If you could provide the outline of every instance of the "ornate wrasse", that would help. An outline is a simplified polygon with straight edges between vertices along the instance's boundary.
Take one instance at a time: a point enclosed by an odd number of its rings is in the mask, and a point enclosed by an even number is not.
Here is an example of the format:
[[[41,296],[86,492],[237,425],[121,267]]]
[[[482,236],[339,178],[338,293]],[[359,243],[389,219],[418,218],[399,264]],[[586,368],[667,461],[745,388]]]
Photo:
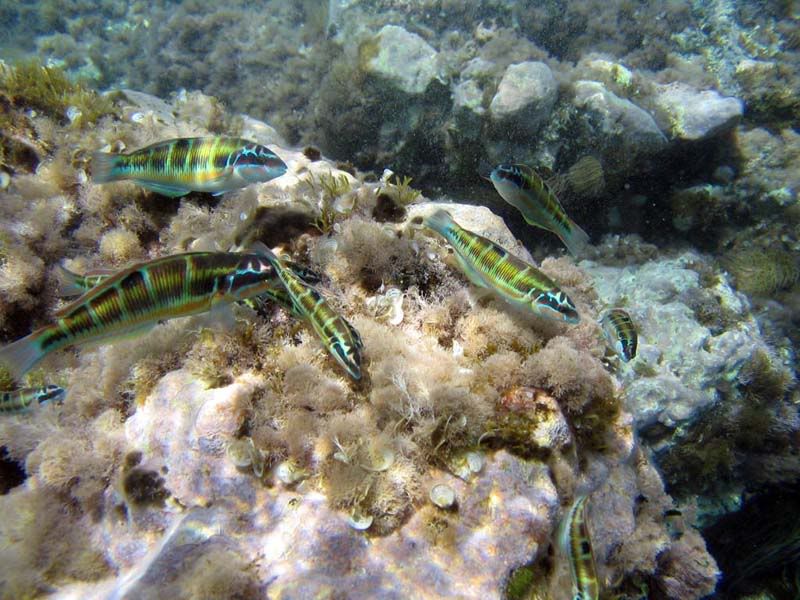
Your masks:
[[[58,264],[59,273],[61,280],[61,285],[59,289],[59,296],[66,297],[80,295],[88,291],[115,274],[115,270],[98,269],[90,271],[82,275],[71,271]],[[274,282],[274,287],[268,288],[259,295],[244,299],[240,302],[257,311],[264,310],[267,302],[272,301],[289,310],[295,310],[290,297],[277,276]],[[314,271],[295,262],[284,258],[284,264],[306,283],[312,285],[319,283],[321,279],[320,275]]]
[[[94,153],[92,161],[93,180],[98,183],[129,179],[150,190],[169,197],[178,197],[193,191],[207,192],[217,195],[255,183],[264,182],[283,175],[288,167],[279,157],[265,146],[241,138],[221,137],[198,137],[194,138],[179,138],[156,143],[128,154]]]
[[[0,393],[0,413],[17,413],[29,411],[35,406],[45,404],[49,402],[59,402],[62,400],[66,390],[60,386],[52,385],[45,385],[47,386],[32,388],[24,388],[12,391],[8,391]]]
[[[527,307],[537,314],[569,323],[578,323],[580,319],[575,306],[566,294],[545,274],[490,240],[458,225],[447,211],[440,209],[424,219],[425,225],[443,237],[455,251],[459,265],[472,282],[482,287],[492,289],[509,302]]]
[[[490,179],[502,198],[520,211],[527,223],[550,231],[558,235],[571,254],[578,255],[589,241],[588,235],[567,216],[557,197],[545,181],[528,166],[516,164],[501,164],[491,172]]]
[[[149,327],[160,321],[205,312],[220,304],[246,299],[279,285],[274,268],[261,255],[217,252],[197,252],[170,256],[134,265],[108,278],[56,313],[55,320],[0,350],[0,365],[5,365],[18,379],[50,352],[64,347],[105,340]]]
[[[607,342],[621,358],[624,362],[628,362],[636,356],[638,345],[638,334],[635,326],[630,316],[625,310],[619,308],[615,308],[607,311],[600,317],[599,322]]]
[[[307,321],[328,351],[353,379],[359,380],[361,376],[361,367],[363,343],[359,334],[349,322],[336,312],[319,292],[301,279],[280,259],[266,247],[262,247],[258,250],[271,263],[290,297],[294,313]]]
[[[579,496],[570,508],[560,524],[558,534],[558,543],[560,551],[569,563],[573,586],[573,600],[598,600],[600,590],[589,531],[586,518],[586,503],[589,496]]]

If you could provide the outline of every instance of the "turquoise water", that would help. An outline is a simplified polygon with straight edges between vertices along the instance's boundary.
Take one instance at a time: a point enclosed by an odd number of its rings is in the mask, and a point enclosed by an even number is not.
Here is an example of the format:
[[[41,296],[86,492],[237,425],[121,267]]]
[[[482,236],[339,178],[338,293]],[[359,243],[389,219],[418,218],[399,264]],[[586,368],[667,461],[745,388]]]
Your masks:
[[[182,455],[179,448],[150,453],[122,433],[160,380],[185,367],[215,390],[247,376],[263,378],[229,437],[246,441],[249,462],[266,472],[287,460],[311,482],[297,495],[368,525],[358,544],[387,544],[422,519],[443,584],[425,588],[411,576],[390,593],[394,563],[365,563],[364,572],[380,581],[374,597],[570,597],[569,570],[560,573],[555,527],[577,495],[590,495],[589,528],[603,598],[800,598],[800,533],[797,527],[800,421],[796,371],[800,229],[800,12],[793,2],[546,2],[346,0],[256,3],[235,0],[219,6],[203,2],[2,2],[0,36],[0,199],[0,333],[4,346],[51,322],[59,308],[57,263],[83,273],[104,267],[114,274],[132,265],[191,250],[227,252],[257,241],[281,248],[303,267],[324,273],[321,286],[348,327],[365,328],[364,376],[358,384],[349,379],[333,340],[295,304],[210,318],[230,329],[206,334],[208,322],[154,327],[142,343],[112,340],[109,359],[82,348],[49,358],[10,388],[70,384],[65,404],[6,419],[2,486],[8,507],[53,516],[61,507],[90,532],[79,544],[94,559],[64,568],[28,528],[4,530],[10,565],[37,563],[34,584],[0,572],[2,597],[66,597],[73,582],[121,581],[124,573],[139,572],[126,598],[141,593],[159,559],[99,546],[96,539],[127,535],[143,548],[183,546],[156,533],[173,527],[172,512],[206,506],[159,469]],[[537,539],[527,563],[511,550],[495,586],[469,582],[469,568],[441,568],[439,552],[487,526],[466,502],[431,517],[427,487],[440,472],[458,478],[454,460],[468,450],[544,466],[554,491],[545,525],[508,521],[518,540]],[[93,178],[93,152],[128,153],[166,140],[200,136],[240,136],[269,147],[288,167],[288,177],[236,177],[224,186],[178,185],[132,177],[105,187]],[[543,270],[552,286],[521,315],[495,277],[502,269],[434,257],[459,250],[420,232],[430,202],[451,202],[460,225]],[[231,551],[249,580],[219,592],[191,591],[185,597],[364,597],[366,586],[348,596],[344,571],[307,571],[308,586],[285,587],[287,568],[249,550],[263,532],[255,524],[246,545],[207,550],[219,562]],[[569,442],[519,440],[546,411],[518,389],[550,393]],[[147,486],[169,489],[141,514],[122,483],[140,467],[124,465],[125,454],[143,452]],[[43,76],[80,83],[81,88],[28,88],[9,75],[32,58]],[[85,476],[52,476],[59,446],[92,457]],[[582,316],[573,329],[538,319],[558,298]],[[502,190],[492,172],[500,164],[525,165],[534,174]],[[364,464],[353,499],[335,487],[332,471]],[[252,498],[283,489],[279,479],[254,490],[232,514],[253,516]],[[364,439],[348,447],[343,422],[358,412]],[[623,308],[633,331],[618,332],[603,316]],[[219,467],[208,467],[215,493],[229,493]],[[402,491],[391,502],[372,498],[393,480]],[[536,583],[519,593],[511,583],[515,569]],[[36,489],[57,490],[59,504],[46,506]],[[391,447],[391,465],[373,470],[384,446]],[[186,194],[173,200],[153,193],[160,188]],[[222,445],[200,449],[222,462]],[[399,339],[416,351],[404,353],[392,344]],[[430,375],[437,360],[448,375]]]

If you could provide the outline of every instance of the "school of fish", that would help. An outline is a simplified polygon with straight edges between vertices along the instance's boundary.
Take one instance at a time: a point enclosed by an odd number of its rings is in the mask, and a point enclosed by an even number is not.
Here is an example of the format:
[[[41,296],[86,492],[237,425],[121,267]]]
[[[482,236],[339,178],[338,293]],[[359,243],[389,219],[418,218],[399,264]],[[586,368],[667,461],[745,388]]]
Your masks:
[[[107,342],[124,335],[137,333],[170,319],[211,311],[230,303],[243,303],[259,311],[273,301],[310,326],[330,355],[354,381],[362,379],[363,343],[358,332],[314,286],[321,282],[320,275],[257,243],[241,252],[196,252],[172,255],[136,264],[120,270],[99,269],[79,275],[59,265],[62,297],[78,297],[53,315],[52,321],[0,350],[0,361],[18,381],[50,352],[93,342]],[[208,137],[165,140],[127,154],[96,153],[92,158],[93,179],[96,183],[129,180],[157,194],[174,198],[196,191],[216,195],[279,177],[287,171],[287,165],[267,147],[240,138]],[[577,307],[557,283],[533,266],[489,239],[460,226],[447,211],[439,209],[424,218],[423,225],[443,238],[452,249],[458,266],[472,284],[492,291],[510,304],[530,313],[570,325],[581,321]],[[502,198],[520,211],[527,223],[554,232],[573,255],[580,255],[590,238],[566,213],[550,187],[535,171],[525,165],[502,164],[493,169],[489,178]],[[587,496],[579,496],[566,513],[557,541],[571,568],[574,600],[596,600],[600,595],[586,515]],[[636,357],[637,331],[628,313],[617,307],[604,312],[598,322],[608,344],[626,363]],[[21,413],[46,403],[63,401],[66,390],[56,385],[0,392],[0,413]]]

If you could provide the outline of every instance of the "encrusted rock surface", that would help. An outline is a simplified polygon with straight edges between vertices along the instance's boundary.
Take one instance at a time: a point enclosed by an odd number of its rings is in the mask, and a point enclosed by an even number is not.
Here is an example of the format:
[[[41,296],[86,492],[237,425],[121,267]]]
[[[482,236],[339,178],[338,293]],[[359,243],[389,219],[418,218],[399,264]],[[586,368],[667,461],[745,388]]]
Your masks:
[[[395,25],[386,25],[378,32],[375,41],[378,47],[377,55],[366,62],[367,72],[390,83],[400,91],[411,95],[423,93],[430,83],[437,75],[437,51],[419,36]]]
[[[690,141],[705,139],[731,130],[740,120],[744,111],[744,104],[737,98],[725,97],[713,90],[699,91],[685,84],[676,83],[660,88],[654,99],[656,118],[663,130],[668,132],[672,137]]]
[[[550,68],[542,62],[525,62],[510,65],[506,70],[488,109],[493,120],[502,121],[506,132],[518,137],[534,133],[543,122],[548,119],[557,97],[557,83]]]

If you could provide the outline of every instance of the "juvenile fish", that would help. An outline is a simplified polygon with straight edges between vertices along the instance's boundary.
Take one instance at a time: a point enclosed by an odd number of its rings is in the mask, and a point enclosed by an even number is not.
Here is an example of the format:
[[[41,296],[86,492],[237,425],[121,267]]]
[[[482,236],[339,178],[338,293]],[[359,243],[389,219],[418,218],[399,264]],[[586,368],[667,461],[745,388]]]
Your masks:
[[[358,380],[362,377],[361,368],[363,344],[360,335],[349,322],[333,310],[323,296],[294,273],[286,264],[267,248],[262,246],[259,250],[272,265],[290,297],[294,313],[307,321],[328,351],[353,379]]]
[[[529,166],[518,164],[501,164],[491,172],[490,178],[495,188],[504,200],[519,210],[527,223],[553,232],[560,238],[572,255],[579,255],[589,240],[589,236],[575,223],[567,215],[555,194],[543,179]]]
[[[575,501],[565,516],[559,529],[558,542],[562,555],[566,557],[569,563],[573,586],[573,600],[598,600],[600,590],[589,531],[586,518],[586,508],[587,496],[579,496]]]
[[[94,153],[92,161],[93,182],[100,183],[122,180],[130,180],[150,190],[169,197],[180,197],[192,191],[206,192],[217,195],[255,183],[265,182],[280,176],[286,172],[287,166],[279,157],[265,146],[241,138],[221,137],[195,137],[174,139],[156,143],[128,154]]]
[[[636,356],[638,344],[638,336],[636,328],[630,316],[625,310],[619,308],[615,308],[607,311],[600,317],[599,322],[605,338],[610,347],[617,353],[624,362],[628,362]]]
[[[456,258],[462,270],[474,284],[494,291],[512,304],[524,306],[539,315],[572,324],[578,323],[580,319],[575,306],[568,296],[545,274],[490,240],[480,235],[465,229],[458,225],[447,211],[440,209],[425,218],[424,225],[443,237],[455,251]]]
[[[280,285],[273,267],[262,255],[248,253],[198,252],[170,256],[134,265],[104,280],[58,312],[53,322],[10,344],[0,350],[0,364],[4,364],[18,379],[51,351],[90,342],[104,341],[151,327],[161,321],[208,311],[221,304],[238,301],[261,294]]]
[[[24,388],[13,391],[8,391],[0,393],[0,413],[7,413],[5,414],[27,412],[37,405],[42,405],[52,402],[61,402],[65,394],[66,390],[60,386],[52,385],[47,385],[42,387],[28,388]]]

